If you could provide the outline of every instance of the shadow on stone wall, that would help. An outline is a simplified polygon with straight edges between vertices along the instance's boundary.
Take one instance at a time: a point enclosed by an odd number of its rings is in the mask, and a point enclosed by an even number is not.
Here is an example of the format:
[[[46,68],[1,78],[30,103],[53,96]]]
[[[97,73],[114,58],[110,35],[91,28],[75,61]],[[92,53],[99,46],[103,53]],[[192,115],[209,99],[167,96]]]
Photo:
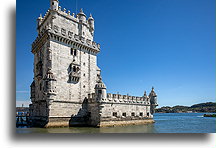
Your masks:
[[[69,120],[69,125],[70,127],[79,126],[83,126],[81,127],[85,126],[89,126],[88,122],[89,124],[90,115],[88,111],[88,102],[87,98],[85,98],[82,103],[82,108],[80,108],[79,113],[78,111],[77,115],[72,115],[70,121]]]

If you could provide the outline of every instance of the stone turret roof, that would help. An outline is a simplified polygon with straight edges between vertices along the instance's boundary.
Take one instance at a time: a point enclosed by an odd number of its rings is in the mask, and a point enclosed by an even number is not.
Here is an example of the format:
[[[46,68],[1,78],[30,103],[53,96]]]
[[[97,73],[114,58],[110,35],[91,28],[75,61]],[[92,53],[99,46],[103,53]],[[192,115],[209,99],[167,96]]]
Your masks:
[[[95,89],[106,89],[106,87],[102,80],[101,76],[99,76],[99,79],[96,85],[95,84]]]
[[[85,13],[84,13],[82,8],[81,8],[79,13],[77,14],[80,15],[85,16],[86,17]]]
[[[157,95],[154,91],[154,87],[152,87],[152,89],[149,95],[150,96],[157,96]]]
[[[88,20],[94,20],[94,17],[93,19],[92,14],[90,14],[90,18],[89,16]]]

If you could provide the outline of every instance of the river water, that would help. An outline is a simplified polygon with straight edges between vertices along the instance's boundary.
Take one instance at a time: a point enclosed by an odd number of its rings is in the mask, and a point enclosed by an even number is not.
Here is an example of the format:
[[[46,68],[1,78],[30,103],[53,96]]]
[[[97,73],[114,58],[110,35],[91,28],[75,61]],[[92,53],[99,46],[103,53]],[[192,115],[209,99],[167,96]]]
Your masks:
[[[16,128],[16,132],[19,133],[216,133],[216,118],[214,117],[203,117],[203,113],[155,113],[154,116],[155,124],[139,125],[128,126],[114,127],[95,128],[89,127],[80,127],[60,128]]]

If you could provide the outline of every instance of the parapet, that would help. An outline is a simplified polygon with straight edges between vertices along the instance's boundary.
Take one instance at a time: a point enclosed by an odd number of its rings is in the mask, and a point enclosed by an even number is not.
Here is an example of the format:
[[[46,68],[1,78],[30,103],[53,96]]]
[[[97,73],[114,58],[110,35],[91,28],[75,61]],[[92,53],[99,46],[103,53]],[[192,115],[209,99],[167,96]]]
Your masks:
[[[89,102],[91,103],[96,102],[107,103],[111,103],[126,104],[135,104],[146,105],[150,105],[150,103],[149,99],[148,99],[144,97],[131,96],[127,95],[115,94],[107,93],[107,95],[106,99],[105,99],[98,101],[97,102],[97,98],[95,97],[98,97],[94,95],[96,94],[89,94]]]

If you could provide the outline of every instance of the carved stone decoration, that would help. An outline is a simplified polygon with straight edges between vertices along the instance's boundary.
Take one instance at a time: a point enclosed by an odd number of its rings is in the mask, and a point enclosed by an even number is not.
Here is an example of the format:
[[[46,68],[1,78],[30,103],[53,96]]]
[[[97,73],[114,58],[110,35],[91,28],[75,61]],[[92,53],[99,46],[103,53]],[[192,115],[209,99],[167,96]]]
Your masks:
[[[31,88],[31,99],[34,103],[35,95],[35,82],[34,80],[30,86]]]
[[[68,37],[71,38],[72,38],[73,34],[73,32],[69,31],[68,32]]]
[[[48,47],[47,50],[47,65],[48,69],[51,69],[51,66],[52,62],[51,64],[52,58],[52,51],[50,47]]]
[[[66,29],[62,28],[61,31],[61,33],[64,37],[66,34]]]
[[[53,29],[57,34],[59,31],[59,27],[55,25],[54,25]]]
[[[43,65],[42,61],[39,61],[36,65],[36,78],[38,78],[40,80],[42,78],[43,74]]]
[[[76,35],[75,33],[74,37],[77,42],[79,39],[79,35]]]
[[[56,79],[54,75],[51,70],[52,69],[48,69],[48,70],[44,78],[45,83],[44,86],[44,93],[47,95],[56,95],[56,88],[55,83]]]
[[[75,83],[79,82],[81,75],[80,69],[80,65],[75,63],[76,62],[74,62],[70,64],[68,70],[69,77],[68,82],[71,83],[71,82]]]

